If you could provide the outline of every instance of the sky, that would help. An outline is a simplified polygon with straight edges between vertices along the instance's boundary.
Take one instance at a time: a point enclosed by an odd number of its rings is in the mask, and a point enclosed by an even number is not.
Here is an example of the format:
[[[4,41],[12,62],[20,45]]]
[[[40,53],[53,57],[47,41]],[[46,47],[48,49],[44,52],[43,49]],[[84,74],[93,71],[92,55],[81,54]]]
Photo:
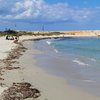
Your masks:
[[[0,0],[0,30],[11,29],[17,30],[40,31],[44,28],[45,31],[58,31],[77,30],[100,30],[100,0]]]

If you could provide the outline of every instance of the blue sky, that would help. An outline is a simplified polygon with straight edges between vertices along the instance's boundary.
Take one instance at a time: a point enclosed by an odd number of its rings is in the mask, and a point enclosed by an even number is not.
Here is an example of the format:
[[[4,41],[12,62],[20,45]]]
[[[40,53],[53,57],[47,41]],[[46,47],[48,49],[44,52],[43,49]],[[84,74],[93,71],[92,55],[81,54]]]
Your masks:
[[[5,28],[7,28],[19,30],[37,30],[41,31],[42,29],[43,24],[46,30],[56,31],[71,30],[96,30],[100,29],[100,0],[0,0],[0,30],[5,30]]]

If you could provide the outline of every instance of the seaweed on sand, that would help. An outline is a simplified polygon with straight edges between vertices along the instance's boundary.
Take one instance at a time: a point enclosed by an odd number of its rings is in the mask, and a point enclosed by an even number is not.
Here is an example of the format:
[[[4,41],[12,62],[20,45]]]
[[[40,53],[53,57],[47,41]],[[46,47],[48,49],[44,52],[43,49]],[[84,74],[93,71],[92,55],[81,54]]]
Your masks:
[[[5,67],[3,68],[8,70],[17,69],[21,67],[12,67],[12,64],[17,63],[19,62],[13,60],[18,59],[19,59],[19,58],[22,54],[22,53],[26,51],[27,47],[26,49],[23,45],[18,45],[18,47],[17,47],[10,52],[9,53],[7,58],[2,60],[5,65],[4,64]]]
[[[32,88],[30,83],[26,82],[22,82],[24,83],[13,83],[13,85],[6,90],[3,90],[5,91],[1,94],[0,99],[1,100],[23,100],[29,98],[33,98],[33,100],[37,98],[41,95],[39,90],[35,88]]]

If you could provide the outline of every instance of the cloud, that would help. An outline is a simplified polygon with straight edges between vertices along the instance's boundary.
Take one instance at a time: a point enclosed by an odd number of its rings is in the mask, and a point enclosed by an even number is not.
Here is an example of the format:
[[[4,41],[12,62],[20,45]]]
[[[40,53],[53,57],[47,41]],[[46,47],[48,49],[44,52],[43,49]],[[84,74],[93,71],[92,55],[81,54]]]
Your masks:
[[[79,22],[82,21],[87,21],[91,20],[94,16],[94,14],[97,15],[99,14],[99,8],[94,9],[86,8],[81,8],[81,9],[77,7],[78,8],[72,7],[67,3],[68,2],[62,3],[50,4],[43,0],[20,0],[22,1],[18,0],[0,0],[1,4],[0,2],[0,19],[7,19],[12,20],[10,19],[17,20],[23,20],[40,21],[65,21],[70,20]]]

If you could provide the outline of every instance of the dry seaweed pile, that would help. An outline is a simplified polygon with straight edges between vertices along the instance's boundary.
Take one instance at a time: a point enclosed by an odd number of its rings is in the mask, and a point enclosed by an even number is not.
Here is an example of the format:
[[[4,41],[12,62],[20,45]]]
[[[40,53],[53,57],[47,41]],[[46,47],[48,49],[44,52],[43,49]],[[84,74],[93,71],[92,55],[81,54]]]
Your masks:
[[[26,82],[22,83],[13,83],[13,85],[6,90],[1,94],[0,100],[23,100],[29,98],[33,98],[33,100],[36,98],[38,98],[40,95],[40,91],[39,90],[35,88],[31,88],[31,84]]]
[[[1,73],[6,71],[4,70],[9,70],[18,69],[21,67],[17,66],[12,66],[13,64],[18,63],[20,63],[15,60],[18,59],[22,54],[23,56],[23,52],[24,52],[28,49],[26,48],[20,43],[21,44],[17,45],[17,47],[11,50],[13,51],[9,52],[8,57],[6,59],[0,60],[0,76],[0,80],[5,80],[1,77],[3,74]],[[0,83],[1,86],[3,83]]]
[[[40,91],[38,89],[34,88],[32,88],[31,84],[27,82],[22,82],[20,83],[13,83],[13,85],[6,90],[4,90],[0,96],[0,100],[23,100],[28,98],[32,98],[33,100],[39,97],[40,95]],[[18,64],[16,63],[20,63],[19,62],[15,60],[19,59],[20,56],[24,54],[23,53],[28,49],[26,48],[21,44],[22,45],[19,45],[14,49],[10,52],[9,53],[7,58],[5,59],[0,61],[4,67],[1,66],[0,69],[0,74],[2,77],[2,72],[6,71],[4,70],[8,70],[19,69],[20,68]],[[0,86],[4,86],[5,85],[4,83],[0,83]],[[0,80],[4,80],[4,79],[0,77]]]
[[[10,52],[9,53],[7,58],[3,60],[4,65],[5,63],[5,68],[4,69],[10,70],[15,69],[19,69],[21,67],[12,67],[12,64],[17,63],[19,62],[13,60],[20,58],[19,57],[23,54],[21,53],[25,52],[27,48],[26,48],[22,45],[18,45],[18,47],[17,47]]]

